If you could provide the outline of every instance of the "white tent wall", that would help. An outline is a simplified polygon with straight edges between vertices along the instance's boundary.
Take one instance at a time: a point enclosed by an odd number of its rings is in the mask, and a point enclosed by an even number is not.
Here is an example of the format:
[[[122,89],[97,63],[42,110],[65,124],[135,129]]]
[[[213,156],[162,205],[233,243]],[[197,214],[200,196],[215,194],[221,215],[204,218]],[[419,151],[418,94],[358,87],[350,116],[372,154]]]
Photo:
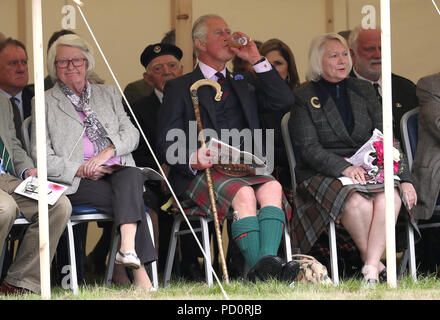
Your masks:
[[[85,4],[84,11],[122,87],[135,80],[140,79],[143,71],[139,61],[140,54],[147,44],[160,41],[163,36],[171,27],[171,0],[128,0],[124,2],[113,0],[84,0]],[[294,52],[301,80],[305,80],[308,47],[313,37],[326,31],[326,4],[326,0],[274,0],[269,2],[262,0],[225,0],[221,2],[209,0],[193,0],[193,20],[205,13],[216,13],[224,17],[233,30],[242,30],[254,39],[262,41],[276,37],[286,42]],[[430,0],[391,0],[392,68],[394,72],[417,82],[420,77],[440,70],[440,60],[436,57],[440,51],[440,42],[435,41],[440,23],[440,19]],[[17,38],[26,44],[31,61],[32,58],[31,2],[24,0],[0,0],[0,31],[6,35]],[[376,22],[380,24],[380,0],[333,0],[334,24],[334,31],[339,31],[359,25],[363,17],[361,10],[366,5],[373,5],[376,10]],[[43,0],[43,35],[45,44],[53,31],[61,29],[61,21],[66,15],[61,12],[64,5],[74,5],[72,0]],[[96,72],[110,84],[113,82],[101,58],[96,54],[97,60]],[[76,32],[93,42],[78,12],[76,12]],[[32,65],[29,73],[33,74]]]

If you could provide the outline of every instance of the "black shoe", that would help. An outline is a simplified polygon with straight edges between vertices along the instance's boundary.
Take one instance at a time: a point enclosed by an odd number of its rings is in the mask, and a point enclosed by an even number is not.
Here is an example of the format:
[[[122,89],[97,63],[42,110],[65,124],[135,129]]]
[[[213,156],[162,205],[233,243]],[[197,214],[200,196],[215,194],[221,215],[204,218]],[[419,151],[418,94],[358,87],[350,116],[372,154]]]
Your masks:
[[[386,283],[387,281],[387,272],[386,267],[379,273],[378,277],[379,275],[379,282],[382,283]]]
[[[259,280],[264,281],[270,278],[274,278],[279,279],[281,275],[283,267],[283,260],[276,256],[266,255],[258,261],[254,267],[249,270],[248,275],[248,280],[254,282],[258,279]]]
[[[281,281],[289,283],[289,284],[295,281],[297,277],[300,270],[300,265],[298,262],[294,261],[290,261],[286,263],[283,266],[280,279]]]

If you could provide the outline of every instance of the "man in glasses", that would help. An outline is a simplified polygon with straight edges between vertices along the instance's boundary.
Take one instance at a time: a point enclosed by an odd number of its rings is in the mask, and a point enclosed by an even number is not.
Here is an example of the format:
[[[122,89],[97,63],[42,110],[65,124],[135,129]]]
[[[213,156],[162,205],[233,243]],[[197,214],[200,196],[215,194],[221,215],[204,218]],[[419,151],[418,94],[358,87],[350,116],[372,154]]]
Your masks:
[[[24,119],[30,116],[31,112],[31,101],[34,95],[34,90],[33,85],[28,85],[28,57],[24,44],[17,40],[8,37],[6,40],[0,43],[0,92],[10,100],[13,107],[13,120],[15,127],[17,136],[23,143],[21,132],[21,125]]]
[[[0,292],[5,295],[31,293],[40,293],[39,247],[38,201],[16,194],[14,190],[24,179],[30,176],[36,176],[37,172],[32,160],[22,148],[20,143],[16,136],[13,121],[12,103],[4,96],[0,94],[0,215],[0,249],[3,246],[16,218],[21,214],[31,223],[26,230],[14,260],[10,266],[6,276],[0,287]],[[72,210],[70,202],[64,194],[53,206],[49,206],[49,244],[51,260],[54,255],[59,239],[65,228]]]

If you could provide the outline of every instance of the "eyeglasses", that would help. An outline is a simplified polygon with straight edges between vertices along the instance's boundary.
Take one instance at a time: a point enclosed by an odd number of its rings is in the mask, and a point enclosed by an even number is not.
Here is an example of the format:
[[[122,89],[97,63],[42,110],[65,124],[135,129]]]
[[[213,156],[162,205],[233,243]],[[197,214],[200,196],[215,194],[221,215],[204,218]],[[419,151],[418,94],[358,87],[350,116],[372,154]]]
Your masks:
[[[55,63],[57,67],[62,68],[67,68],[70,62],[75,67],[79,67],[83,66],[84,62],[88,60],[85,58],[74,58],[72,59],[67,59],[55,60]]]
[[[173,71],[177,69],[180,65],[180,62],[176,61],[172,61],[164,64],[156,64],[152,66],[151,66],[150,70],[155,73],[158,74],[160,74],[164,72],[164,65],[166,65],[167,66],[169,70]]]

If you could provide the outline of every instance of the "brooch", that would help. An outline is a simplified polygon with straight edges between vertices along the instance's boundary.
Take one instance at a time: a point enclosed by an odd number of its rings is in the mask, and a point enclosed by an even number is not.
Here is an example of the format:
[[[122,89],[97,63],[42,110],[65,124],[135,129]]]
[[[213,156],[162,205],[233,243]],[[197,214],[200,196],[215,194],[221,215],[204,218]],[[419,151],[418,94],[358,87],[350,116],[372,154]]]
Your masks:
[[[234,80],[243,80],[244,79],[243,75],[239,74],[238,74],[234,76]]]
[[[321,106],[318,98],[316,97],[312,97],[310,101],[313,107],[317,108],[317,109],[321,108]]]

